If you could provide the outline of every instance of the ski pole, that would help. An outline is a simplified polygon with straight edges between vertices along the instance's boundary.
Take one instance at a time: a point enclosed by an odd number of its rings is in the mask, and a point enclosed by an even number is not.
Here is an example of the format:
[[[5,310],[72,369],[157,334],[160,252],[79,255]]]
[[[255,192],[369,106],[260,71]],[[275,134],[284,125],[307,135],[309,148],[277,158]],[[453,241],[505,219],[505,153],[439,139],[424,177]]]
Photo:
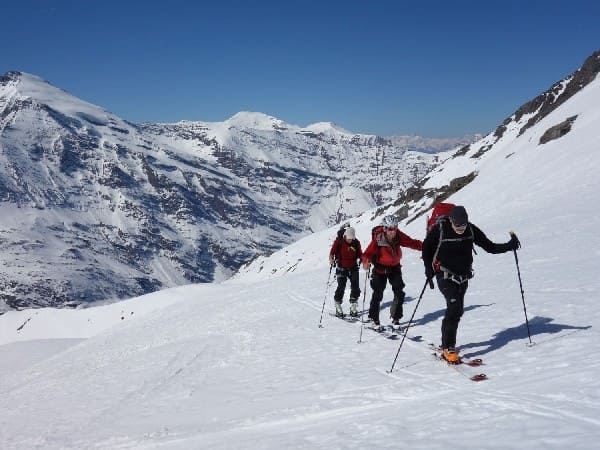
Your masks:
[[[534,345],[531,339],[531,336],[529,324],[524,296],[524,292],[522,282],[519,265],[517,253],[516,249],[513,250],[516,264],[519,283],[522,299],[524,312],[529,340],[529,346]],[[515,233],[511,231],[509,235],[516,237]]]
[[[320,320],[318,326],[319,328],[323,328],[322,321],[324,309],[330,284],[331,273],[332,271],[333,265],[330,265],[329,273],[327,281],[322,308]]]
[[[397,352],[390,370],[389,369],[388,374],[392,372],[398,357],[404,341],[406,337],[411,324],[413,320],[418,307],[423,296],[426,288],[430,280],[426,279],[425,283],[418,299],[418,300],[408,324],[406,328]]]
[[[362,343],[362,337],[364,325],[364,321],[365,303],[367,287],[367,282],[370,276],[370,267],[369,267],[365,275],[365,284],[364,289],[363,302],[361,318],[361,327],[359,339],[356,343]]]

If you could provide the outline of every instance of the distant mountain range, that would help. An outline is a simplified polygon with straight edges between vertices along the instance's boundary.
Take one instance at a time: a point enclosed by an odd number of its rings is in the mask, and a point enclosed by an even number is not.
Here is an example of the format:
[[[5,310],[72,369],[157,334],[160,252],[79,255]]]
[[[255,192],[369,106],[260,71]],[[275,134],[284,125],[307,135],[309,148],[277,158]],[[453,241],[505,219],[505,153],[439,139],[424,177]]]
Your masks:
[[[408,150],[427,153],[436,153],[448,151],[473,143],[482,138],[484,135],[476,134],[475,134],[454,138],[429,138],[420,136],[412,135],[391,136],[385,138],[391,141],[395,145]]]
[[[261,113],[242,112],[223,122],[213,123],[185,121],[173,124],[134,124],[79,99],[33,75],[11,71],[0,78],[0,210],[3,218],[0,233],[0,309],[51,305],[56,306],[116,300],[175,285],[226,279],[242,264],[261,254],[269,253],[306,234],[327,227],[368,209],[395,199],[432,169],[439,157],[411,150],[379,136],[353,134],[326,122],[300,128]]]

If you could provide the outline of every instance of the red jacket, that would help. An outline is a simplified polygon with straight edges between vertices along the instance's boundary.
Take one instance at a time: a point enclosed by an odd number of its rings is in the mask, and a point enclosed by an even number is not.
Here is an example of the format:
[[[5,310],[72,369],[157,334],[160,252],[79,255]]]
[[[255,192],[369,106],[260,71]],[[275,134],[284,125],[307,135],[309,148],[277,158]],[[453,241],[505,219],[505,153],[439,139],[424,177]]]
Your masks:
[[[329,255],[334,258],[337,262],[338,267],[349,269],[353,268],[357,266],[357,261],[362,257],[362,251],[360,241],[356,239],[352,240],[349,244],[345,239],[338,239],[336,238],[330,250]]]
[[[422,241],[413,239],[398,229],[394,238],[391,242],[386,239],[385,232],[377,233],[367,248],[363,253],[362,260],[363,264],[367,264],[372,262],[376,265],[393,267],[399,266],[402,255],[401,247],[406,247],[420,251],[422,250]]]

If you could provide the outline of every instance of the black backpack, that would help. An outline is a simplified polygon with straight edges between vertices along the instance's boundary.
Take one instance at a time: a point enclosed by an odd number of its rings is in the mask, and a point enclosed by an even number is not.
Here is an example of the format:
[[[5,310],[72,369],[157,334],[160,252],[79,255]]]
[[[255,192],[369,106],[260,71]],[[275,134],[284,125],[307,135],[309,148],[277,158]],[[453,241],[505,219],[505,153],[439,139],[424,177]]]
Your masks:
[[[341,248],[341,244],[343,241],[346,228],[350,227],[350,223],[344,223],[337,232],[337,236],[336,238],[337,244],[337,248],[335,253],[335,257],[336,261],[339,261],[340,257]]]
[[[346,228],[350,227],[350,223],[346,223],[341,226],[337,233],[337,239],[342,240],[344,237],[344,235]]]

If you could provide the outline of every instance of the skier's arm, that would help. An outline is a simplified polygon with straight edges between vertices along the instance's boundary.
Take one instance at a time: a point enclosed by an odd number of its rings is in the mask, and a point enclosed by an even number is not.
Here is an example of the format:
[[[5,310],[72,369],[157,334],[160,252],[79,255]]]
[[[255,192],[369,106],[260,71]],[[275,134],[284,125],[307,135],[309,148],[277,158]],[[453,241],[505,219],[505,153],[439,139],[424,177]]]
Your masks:
[[[399,237],[400,237],[399,241],[401,246],[410,248],[421,252],[423,243],[419,240],[413,239],[404,233],[399,231]]]
[[[439,234],[436,227],[428,234],[423,242],[422,251],[422,258],[424,263],[426,280],[429,280],[429,285],[431,289],[434,289],[433,279],[435,275],[433,265],[433,260],[435,249],[437,247],[439,239]]]
[[[436,248],[438,244],[439,236],[439,232],[436,226],[431,232],[427,234],[422,246],[422,258],[426,268],[432,267],[433,263],[433,258]]]
[[[512,239],[505,243],[495,243],[488,239],[486,235],[476,226],[472,224],[468,226],[472,227],[474,239],[474,243],[485,250],[486,252],[494,254],[504,253],[513,250],[514,246]]]
[[[330,250],[329,255],[329,261],[330,265],[333,265],[335,262],[335,256],[338,249],[339,244],[339,240],[336,238]]]
[[[377,243],[376,239],[373,239],[365,250],[362,254],[362,262],[364,270],[368,269],[368,268],[372,261],[372,259],[376,252],[377,248]]]

